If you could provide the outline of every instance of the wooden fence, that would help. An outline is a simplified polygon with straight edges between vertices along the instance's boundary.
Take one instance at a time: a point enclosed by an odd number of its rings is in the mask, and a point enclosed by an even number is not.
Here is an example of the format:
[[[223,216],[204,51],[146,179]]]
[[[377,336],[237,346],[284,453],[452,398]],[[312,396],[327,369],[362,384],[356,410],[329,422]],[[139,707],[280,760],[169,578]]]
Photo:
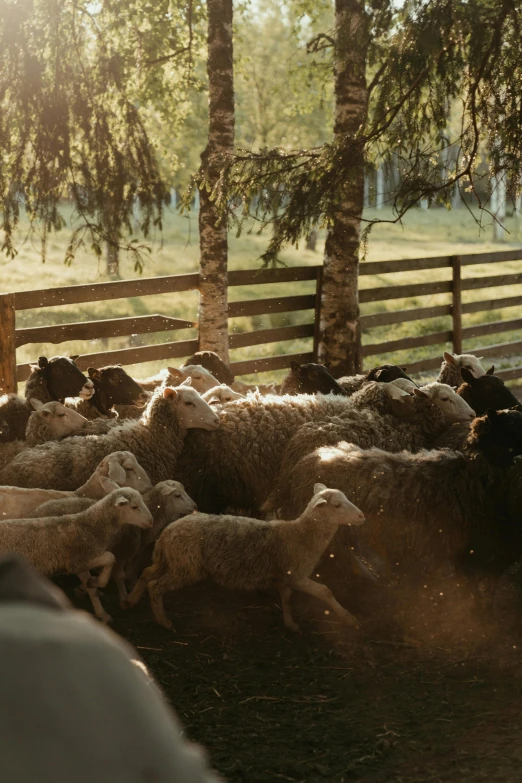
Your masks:
[[[361,316],[362,331],[366,333],[373,328],[410,321],[420,321],[441,316],[452,316],[452,329],[385,342],[364,344],[362,351],[363,357],[379,356],[414,348],[451,343],[455,352],[462,353],[466,339],[522,328],[522,318],[497,321],[462,327],[463,314],[522,306],[522,295],[471,302],[462,302],[463,291],[522,284],[522,273],[462,278],[462,266],[522,260],[522,250],[499,252],[363,263],[360,267],[360,276],[451,268],[452,280],[363,288],[360,292],[360,301],[363,306],[367,303],[449,294],[450,301],[446,304],[400,309]],[[197,327],[196,323],[162,314],[16,329],[16,312],[23,310],[123,298],[198,290],[198,274],[178,275],[0,294],[0,388],[6,391],[16,391],[18,381],[26,380],[30,372],[30,364],[16,364],[16,348],[32,343],[53,343],[177,330]],[[309,323],[229,334],[230,349],[306,338],[310,338],[310,351],[297,354],[284,354],[230,363],[237,376],[288,367],[290,359],[302,362],[313,361],[317,349],[322,266],[307,266],[264,270],[231,271],[229,275],[229,287],[315,281],[315,293],[229,302],[229,318],[233,318],[311,310]],[[198,339],[184,340],[81,355],[76,362],[81,369],[118,362],[125,365],[186,357],[198,349]],[[522,353],[522,340],[493,345],[473,350],[481,355],[500,357]],[[432,357],[407,365],[411,373],[438,368],[441,360],[441,350]],[[522,366],[498,372],[504,379],[522,378]]]

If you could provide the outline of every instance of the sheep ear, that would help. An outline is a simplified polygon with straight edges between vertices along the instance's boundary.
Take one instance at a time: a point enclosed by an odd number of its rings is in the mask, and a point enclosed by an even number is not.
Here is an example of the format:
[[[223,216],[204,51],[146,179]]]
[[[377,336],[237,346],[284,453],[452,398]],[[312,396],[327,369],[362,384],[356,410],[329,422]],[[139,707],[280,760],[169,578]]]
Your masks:
[[[114,505],[117,506],[121,506],[125,505],[129,503],[129,500],[124,496],[119,496],[115,501]]]
[[[184,376],[183,372],[176,368],[170,367],[167,368],[167,369],[170,375],[175,378],[180,378],[184,377]]]
[[[443,357],[446,362],[452,365],[456,365],[456,360],[454,355],[450,353],[445,351],[443,354]]]
[[[125,470],[117,459],[110,459],[109,462],[108,474],[107,472],[108,477],[114,481],[120,486],[122,485],[126,478],[126,474]]]
[[[471,371],[470,371],[466,368],[462,368],[461,371],[461,375],[464,381],[469,384],[472,385],[475,381],[476,380],[474,376]]]
[[[332,362],[329,361],[325,362],[323,366],[327,369],[329,369],[331,365],[331,363]]]
[[[77,355],[73,355],[69,357],[72,362],[74,362],[78,359],[80,355],[79,354]]]
[[[208,400],[207,399],[207,404],[209,405],[216,404],[220,404],[221,402],[221,400],[216,396],[215,396]]]
[[[167,486],[163,486],[161,489],[161,494],[165,496],[170,494],[174,492],[176,488],[168,485]]]
[[[177,390],[171,387],[165,387],[163,391],[163,396],[166,400],[167,399],[174,401],[177,398],[178,394]]]
[[[428,399],[430,395],[426,393],[426,392],[419,388],[415,387],[413,390],[414,395],[421,398]]]
[[[314,485],[313,494],[315,495],[327,489],[327,486],[321,483],[317,483]]]
[[[400,368],[403,372],[406,372],[407,371],[407,367],[404,367]]]
[[[45,404],[41,401],[35,398],[30,398],[30,403],[34,410],[37,411],[41,409],[44,405]]]
[[[99,483],[102,488],[106,494],[110,494],[111,492],[120,488],[120,486],[114,481],[110,477],[100,476]]]
[[[186,386],[184,387],[192,386],[192,378],[193,377],[189,376],[188,377],[184,379],[180,385],[181,386]]]
[[[312,506],[313,508],[327,504],[327,500],[326,499],[322,497],[318,497],[312,501]]]
[[[99,380],[101,376],[100,370],[90,367],[87,372],[88,372],[88,377],[92,379]]]
[[[492,375],[494,374],[494,370],[495,368],[493,364],[486,372],[486,375]]]
[[[497,410],[492,408],[488,408],[486,412],[486,418],[491,421],[497,418],[498,414]]]
[[[39,369],[45,369],[48,365],[48,359],[45,357],[39,357],[38,360],[38,365],[37,365]]]
[[[293,361],[291,361],[290,364],[290,369],[294,372],[299,372],[301,368],[299,364],[297,362]]]

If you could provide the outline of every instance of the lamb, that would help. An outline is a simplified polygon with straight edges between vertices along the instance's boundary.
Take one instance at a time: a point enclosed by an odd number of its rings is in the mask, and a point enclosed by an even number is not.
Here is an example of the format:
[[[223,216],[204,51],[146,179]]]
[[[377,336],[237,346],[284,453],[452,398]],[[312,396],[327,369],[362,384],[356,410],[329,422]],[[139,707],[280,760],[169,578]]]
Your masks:
[[[37,365],[31,365],[31,373],[26,383],[25,394],[25,400],[14,394],[5,395],[0,398],[0,420],[5,421],[8,426],[1,429],[8,431],[2,435],[3,442],[10,440],[24,440],[28,419],[34,409],[28,400],[37,399],[45,403],[55,400],[64,401],[65,397],[78,394],[86,398],[90,397],[94,391],[92,382],[85,377],[74,363],[75,356],[70,358],[57,356],[49,360],[45,357],[39,357]]]
[[[10,520],[0,523],[0,553],[14,552],[22,556],[40,573],[50,575],[61,573],[78,575],[90,597],[96,616],[105,621],[109,619],[102,606],[95,588],[107,585],[115,559],[114,555],[106,549],[124,523],[145,529],[152,527],[152,516],[144,504],[139,492],[130,488],[118,488],[83,512],[61,516]],[[89,570],[100,567],[101,571],[97,577],[91,577]]]
[[[137,406],[143,405],[148,399],[148,395],[125,371],[120,364],[107,366],[100,369],[88,368],[88,375],[94,387],[94,393],[89,400],[68,400],[67,404],[84,415],[89,420],[95,419],[101,416],[112,418],[118,415],[112,409],[114,405]],[[142,409],[137,415],[142,415]]]
[[[0,519],[9,519],[30,516],[36,508],[39,516],[72,513],[86,508],[89,504],[74,505],[74,501],[96,500],[104,497],[107,491],[101,484],[101,479],[105,477],[115,482],[115,486],[128,486],[142,493],[148,491],[152,486],[149,478],[132,453],[125,451],[111,453],[102,460],[88,480],[74,492],[49,489],[23,489],[18,487],[0,486]]]
[[[333,377],[328,371],[328,364],[324,366],[320,364],[312,363],[300,365],[294,361],[290,361],[290,373],[284,378],[280,386],[279,391],[282,395],[313,394],[319,393],[324,394],[333,394],[346,396],[346,392]]]
[[[166,616],[163,605],[163,596],[166,592],[199,582],[209,577],[218,584],[228,588],[243,590],[263,590],[276,588],[280,594],[285,627],[295,631],[301,630],[292,616],[290,601],[292,591],[296,590],[318,598],[328,605],[344,625],[357,626],[355,618],[337,602],[327,587],[310,579],[310,575],[340,525],[360,525],[365,521],[362,512],[346,499],[343,493],[319,483],[314,486],[313,496],[305,510],[297,519],[265,521],[244,517],[210,515],[197,513],[183,518],[169,525],[162,533],[155,546],[152,566],[145,570],[128,599],[128,606],[135,605],[147,586],[154,618],[165,628],[173,630],[172,622]]]
[[[68,438],[59,444],[48,443],[26,451],[17,457],[0,472],[0,484],[19,486],[74,490],[87,480],[98,462],[105,456],[115,451],[131,451],[154,483],[172,477],[188,430],[196,427],[212,430],[219,426],[219,418],[209,405],[186,383],[176,389],[167,387],[158,389],[151,399],[141,420],[129,420],[121,425],[114,427],[105,435]]]
[[[438,384],[419,390],[414,398],[402,397],[403,403],[389,399],[390,390],[402,391],[392,384],[370,383],[350,398],[332,395],[266,396],[251,394],[247,398],[226,404],[220,412],[220,426],[216,433],[189,433],[176,467],[176,476],[185,486],[189,494],[203,511],[218,512],[230,507],[250,510],[255,514],[268,497],[279,477],[285,448],[293,437],[299,438],[300,427],[310,424],[297,452],[298,459],[309,450],[307,441],[317,428],[330,426],[333,418],[340,431],[332,433],[336,441],[348,439],[364,447],[385,444],[391,450],[424,448],[430,440],[445,429],[454,418],[472,420],[474,413],[451,388]],[[397,414],[407,419],[400,422]]]
[[[243,398],[245,395],[235,391],[225,384],[223,384],[214,387],[201,395],[203,399],[211,405],[216,404],[221,404],[221,405],[234,400]]]
[[[36,399],[31,399],[30,403],[35,410],[29,417],[25,432],[26,440],[19,440],[0,443],[0,468],[6,465],[19,454],[29,447],[38,445],[49,440],[58,440],[74,432],[78,432],[86,422],[85,418],[74,411],[68,409],[57,401],[43,403]]]
[[[219,381],[207,370],[203,366],[197,365],[187,365],[178,369],[171,367],[161,371],[157,376],[148,379],[137,381],[144,390],[152,391],[161,385],[166,385],[175,387],[180,385],[189,378],[191,378],[193,388],[200,393],[206,392],[212,388],[219,385]]]
[[[358,539],[362,544],[385,552],[389,564],[417,563],[425,556],[430,556],[430,562],[452,558],[458,570],[474,581],[484,578],[498,578],[508,566],[522,555],[522,533],[519,522],[519,508],[509,509],[509,492],[504,488],[505,467],[512,459],[506,436],[509,430],[504,420],[518,412],[503,412],[475,420],[468,455],[444,451],[425,451],[415,454],[404,452],[395,455],[375,448],[364,451],[355,445],[344,442],[318,449],[303,458],[289,474],[287,492],[281,511],[284,515],[298,513],[303,504],[302,500],[315,481],[324,481],[344,492],[348,498],[363,509],[368,522]],[[495,448],[497,457],[503,456],[496,465],[489,461]],[[497,433],[500,441],[494,446]]]
[[[395,365],[386,364],[371,369],[365,374],[360,374],[353,376],[344,376],[338,379],[338,383],[348,396],[350,396],[360,389],[364,384],[370,381],[375,381],[381,383],[388,383],[400,378],[414,382],[405,373],[406,368],[401,368]]]
[[[443,352],[443,360],[437,381],[455,387],[462,385],[463,379],[461,373],[462,369],[466,369],[476,378],[483,376],[486,372],[483,367],[479,358],[473,355],[463,354],[452,354],[448,352]],[[488,372],[491,374],[494,370],[494,366]]]

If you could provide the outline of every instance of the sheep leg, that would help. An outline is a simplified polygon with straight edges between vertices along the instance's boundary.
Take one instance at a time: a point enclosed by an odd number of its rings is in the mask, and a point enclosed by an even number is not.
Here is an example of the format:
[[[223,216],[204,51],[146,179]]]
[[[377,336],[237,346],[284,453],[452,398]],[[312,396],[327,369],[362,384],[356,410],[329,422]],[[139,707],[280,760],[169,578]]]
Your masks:
[[[290,603],[290,599],[292,592],[292,588],[288,586],[284,586],[279,588],[284,623],[285,627],[297,633],[301,633],[301,630],[299,626],[293,618]]]
[[[162,579],[149,581],[148,589],[151,608],[156,622],[167,630],[175,631],[174,627],[172,623],[166,615],[163,603],[163,594],[165,591],[162,587]]]
[[[141,576],[130,593],[125,601],[125,607],[128,608],[135,606],[145,591],[149,582],[156,577],[157,577],[159,568],[156,564],[144,569],[144,570]]]
[[[79,577],[86,592],[89,597],[95,616],[101,621],[106,624],[112,622],[112,618],[104,609],[99,596],[98,590],[95,588],[89,587],[88,584],[91,578],[90,572],[88,571],[77,572],[77,576]]]
[[[87,587],[104,587],[107,585],[110,578],[115,561],[115,557],[110,551],[105,551],[100,555],[87,563],[87,569],[89,570],[94,568],[101,567],[101,570],[97,577],[91,577],[88,582]]]
[[[128,596],[125,579],[125,572],[123,566],[117,562],[112,571],[112,577],[117,587],[120,601],[120,607],[125,609]]]
[[[358,627],[358,623],[355,617],[341,605],[337,601],[328,587],[320,583],[314,581],[308,578],[305,578],[292,583],[292,588],[313,596],[327,604],[334,612],[342,623],[348,625]]]

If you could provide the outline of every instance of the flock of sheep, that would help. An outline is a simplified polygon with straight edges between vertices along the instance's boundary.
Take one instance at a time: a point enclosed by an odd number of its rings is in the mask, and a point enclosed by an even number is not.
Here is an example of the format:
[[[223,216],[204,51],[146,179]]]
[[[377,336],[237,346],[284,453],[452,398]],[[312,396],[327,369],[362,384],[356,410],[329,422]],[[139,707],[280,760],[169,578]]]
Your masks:
[[[322,600],[341,622],[356,626],[356,621],[325,585],[310,578],[321,559],[335,552],[379,553],[386,569],[409,562],[435,568],[444,562],[466,576],[472,591],[480,596],[480,585],[493,585],[522,554],[522,452],[522,413],[517,400],[491,368],[486,372],[476,356],[445,354],[437,382],[419,386],[399,367],[385,364],[363,375],[334,379],[325,366],[293,363],[281,386],[253,388],[236,380],[216,354],[199,351],[181,368],[168,368],[154,378],[136,382],[119,366],[89,369],[86,377],[69,357],[42,358],[32,368],[23,398],[11,394],[0,398],[0,554],[16,551],[44,575],[76,574],[99,620],[111,621],[101,602],[99,590],[114,580],[123,609],[135,605],[147,588],[155,620],[166,628],[173,628],[162,603],[164,594],[207,578],[235,590],[279,590],[285,627],[298,631],[289,603],[294,590]]]

